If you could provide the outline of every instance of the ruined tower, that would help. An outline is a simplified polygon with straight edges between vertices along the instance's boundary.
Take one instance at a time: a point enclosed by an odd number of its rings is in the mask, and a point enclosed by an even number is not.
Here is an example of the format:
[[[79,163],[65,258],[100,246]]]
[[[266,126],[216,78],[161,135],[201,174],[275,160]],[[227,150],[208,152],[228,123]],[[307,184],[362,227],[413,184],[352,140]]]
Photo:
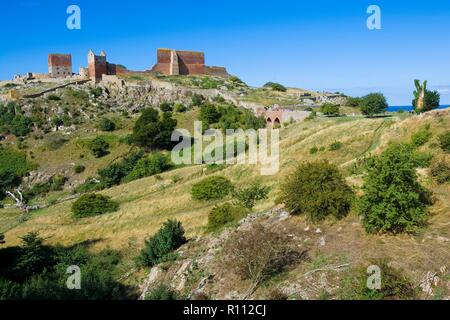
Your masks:
[[[88,54],[88,74],[90,79],[98,83],[102,78],[102,74],[107,74],[107,66],[106,55],[104,51],[103,50],[99,56],[97,56],[91,49]]]
[[[48,59],[48,72],[50,77],[55,78],[64,78],[72,75],[72,58],[70,54],[49,54]]]

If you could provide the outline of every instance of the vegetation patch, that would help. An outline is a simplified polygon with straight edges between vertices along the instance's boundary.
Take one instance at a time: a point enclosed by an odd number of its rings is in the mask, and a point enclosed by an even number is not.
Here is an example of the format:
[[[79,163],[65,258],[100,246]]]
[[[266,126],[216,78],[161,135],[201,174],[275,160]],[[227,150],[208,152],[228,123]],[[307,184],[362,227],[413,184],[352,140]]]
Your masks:
[[[238,221],[245,217],[248,214],[249,210],[241,206],[233,205],[229,203],[225,203],[224,205],[214,207],[211,211],[208,216],[208,228],[207,226],[208,231],[216,231],[221,229],[226,226]]]
[[[412,232],[418,227],[424,224],[427,216],[426,211],[426,207],[430,202],[428,191],[418,183],[416,170],[417,164],[415,160],[412,148],[406,145],[396,144],[392,144],[379,156],[368,159],[366,163],[367,174],[364,179],[364,183],[363,188],[364,196],[360,199],[359,208],[366,229],[368,233],[385,232],[399,233],[404,232]]]
[[[138,258],[138,263],[143,266],[148,266],[150,267],[163,261],[167,256],[186,242],[186,239],[184,235],[184,229],[179,221],[170,220],[164,224],[156,234],[145,241],[145,246],[142,250]]]
[[[97,194],[84,194],[79,199],[74,202],[71,209],[74,217],[78,218],[82,218],[91,217],[117,211],[119,208],[119,204],[116,202],[111,200],[111,198],[103,195]]]
[[[191,195],[194,200],[204,201],[219,200],[224,198],[230,194],[234,190],[234,186],[232,185],[231,181],[226,178],[222,176],[213,176],[204,179],[198,183],[194,184],[191,190]]]
[[[287,177],[285,181],[281,185],[278,201],[285,204],[286,208],[296,214],[305,214],[313,221],[319,221],[324,219],[330,215],[340,219],[347,215],[351,207],[353,197],[353,193],[351,189],[345,182],[337,167],[327,162],[301,163],[294,172]]]

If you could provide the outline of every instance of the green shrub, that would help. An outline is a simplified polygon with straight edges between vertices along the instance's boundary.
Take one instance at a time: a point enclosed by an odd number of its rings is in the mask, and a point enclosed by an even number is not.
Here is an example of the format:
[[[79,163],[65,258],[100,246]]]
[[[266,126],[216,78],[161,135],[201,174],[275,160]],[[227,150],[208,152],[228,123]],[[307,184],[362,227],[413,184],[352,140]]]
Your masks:
[[[114,122],[108,118],[104,117],[102,117],[99,122],[98,126],[101,131],[110,132],[114,131],[116,129],[116,125],[115,122]]]
[[[138,263],[143,266],[152,266],[159,263],[168,255],[185,243],[186,243],[186,239],[184,236],[184,230],[180,222],[172,220],[170,220],[164,224],[156,234],[145,241],[145,247],[142,249],[138,258]]]
[[[335,104],[329,103],[324,103],[321,108],[321,112],[325,115],[330,116],[338,116],[340,113],[340,106]]]
[[[200,182],[193,185],[191,192],[192,198],[195,200],[203,201],[218,200],[222,199],[231,193],[234,189],[233,185],[227,178],[220,176],[213,176],[204,179]]]
[[[90,94],[94,96],[96,98],[100,97],[103,93],[103,89],[100,87],[95,87],[90,90]]]
[[[192,106],[201,106],[205,100],[205,98],[201,95],[197,94],[193,94],[192,99]]]
[[[380,268],[381,272],[381,289],[369,289],[367,285],[368,276],[367,269],[362,267],[356,268],[345,278],[343,280],[338,293],[339,299],[346,300],[414,300],[418,298],[418,293],[414,285],[405,275],[405,273],[400,270],[395,269],[389,266],[386,260],[379,260],[371,263],[371,264]]]
[[[280,194],[278,201],[285,204],[286,208],[296,214],[305,214],[313,221],[318,221],[323,220],[326,216],[331,215],[337,218],[341,218],[347,215],[350,209],[353,198],[353,192],[346,183],[336,166],[326,162],[301,163],[294,172],[288,176],[281,186]]]
[[[96,158],[100,158],[108,154],[109,152],[108,150],[110,146],[108,142],[102,137],[96,137],[96,138],[92,140],[89,144],[89,148],[91,152]]]
[[[249,210],[241,206],[234,206],[229,203],[227,203],[221,206],[217,206],[212,209],[208,216],[208,231],[215,231],[233,222],[239,221],[241,219],[245,217]]]
[[[179,113],[183,113],[187,111],[187,107],[184,104],[180,103],[176,103],[174,107],[175,112]]]
[[[399,233],[404,232],[411,232],[424,223],[426,219],[426,206],[429,202],[428,192],[418,183],[416,170],[417,166],[417,162],[414,158],[412,147],[400,144],[392,144],[379,156],[368,159],[366,168],[367,174],[364,179],[364,183],[363,187],[364,195],[360,200],[359,209],[365,227],[368,233],[385,232]]]
[[[130,173],[125,179],[126,181],[130,181],[162,173],[171,169],[173,165],[168,155],[166,155],[159,153],[153,153],[148,156],[141,159],[136,163],[136,165]]]
[[[18,137],[23,137],[27,135],[27,134],[31,132],[33,123],[31,119],[25,116],[21,115],[16,115],[18,116],[15,116],[11,123],[11,133]]]
[[[288,89],[284,86],[278,83],[271,82],[267,82],[263,87],[265,88],[269,88],[275,91],[284,92],[288,91],[286,90]]]
[[[431,165],[430,169],[430,173],[432,177],[437,183],[441,184],[445,183],[450,182],[450,165],[446,159],[444,158],[440,158],[442,159],[435,160]]]
[[[168,301],[179,300],[179,298],[176,292],[170,289],[167,285],[161,285],[157,287],[146,293],[145,298],[145,300],[162,301]]]
[[[317,146],[315,146],[310,149],[310,154],[312,155],[317,154],[317,153],[319,150]]]
[[[160,105],[160,110],[163,112],[172,112],[174,108],[173,103],[165,102]]]
[[[119,185],[132,171],[140,159],[142,159],[144,155],[144,152],[140,150],[132,153],[127,157],[120,162],[114,163],[105,168],[98,170],[98,173],[100,177],[101,184],[107,187],[111,187],[115,185]]]
[[[447,131],[439,136],[439,142],[440,146],[445,152],[450,153],[450,131]]]
[[[74,171],[77,174],[83,173],[85,171],[86,167],[84,165],[78,164],[76,166],[75,164]]]
[[[238,190],[240,191],[233,192],[233,196],[238,204],[248,209],[252,209],[257,201],[263,200],[267,199],[270,188],[262,186],[258,183],[254,183],[248,187]]]
[[[336,141],[332,143],[329,148],[330,151],[337,151],[341,149],[342,149],[343,145],[342,142],[338,141]]]
[[[426,144],[431,138],[432,136],[432,134],[429,129],[431,128],[428,126],[426,126],[422,128],[412,136],[412,145],[417,148],[422,146]]]
[[[416,166],[417,167],[421,168],[425,168],[429,167],[434,156],[430,153],[420,152],[416,150],[413,150],[412,153],[412,158]]]
[[[111,200],[111,198],[103,195],[97,194],[86,194],[81,196],[78,200],[74,202],[71,209],[74,217],[78,218],[82,218],[95,216],[103,214],[117,211],[119,208],[119,204]]]

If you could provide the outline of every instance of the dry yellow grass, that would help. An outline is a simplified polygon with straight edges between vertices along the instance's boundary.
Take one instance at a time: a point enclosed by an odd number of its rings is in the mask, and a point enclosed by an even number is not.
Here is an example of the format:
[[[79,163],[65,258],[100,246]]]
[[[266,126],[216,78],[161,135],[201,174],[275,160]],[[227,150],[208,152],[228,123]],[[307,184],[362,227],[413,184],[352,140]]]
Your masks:
[[[31,231],[38,231],[49,243],[69,245],[88,240],[100,240],[92,247],[97,250],[109,247],[121,250],[127,250],[127,243],[132,240],[141,246],[145,238],[153,234],[160,228],[161,224],[169,219],[181,220],[189,237],[201,234],[207,222],[207,215],[214,204],[194,202],[190,196],[190,189],[193,183],[197,182],[205,176],[203,166],[193,166],[178,169],[161,175],[162,180],[151,177],[126,184],[101,192],[122,203],[119,211],[101,216],[78,220],[73,219],[70,212],[72,201],[67,201],[33,213],[29,220],[16,226],[5,233],[8,247],[20,243],[20,237]],[[390,120],[354,118],[344,120],[340,119],[321,119],[292,125],[282,131],[281,138],[281,167],[279,175],[264,177],[260,176],[259,166],[245,165],[230,166],[217,173],[228,177],[239,187],[257,179],[274,188],[268,200],[259,204],[255,210],[264,210],[273,207],[278,184],[298,161],[309,161],[317,159],[325,159],[338,165],[342,165],[362,156],[364,152],[384,146],[391,140],[406,141],[410,136],[410,128],[415,128],[423,123],[432,123],[433,133],[440,132],[449,126],[450,118],[448,114],[442,118],[429,116],[424,118],[414,117],[403,120],[394,118]],[[442,186],[433,188],[437,201],[431,210],[432,214],[427,234],[438,234],[443,237],[450,237],[449,224],[450,219],[449,186]],[[0,210],[0,222],[4,230],[7,223],[11,227],[18,214],[16,210]],[[328,151],[329,144],[337,140],[343,143],[342,149],[337,151]],[[400,250],[404,239],[400,237],[393,243],[393,252]],[[326,147],[325,151],[312,155],[309,151],[313,146]],[[384,121],[392,121],[391,125],[386,125],[377,133]],[[171,178],[175,176],[181,177],[181,181],[173,183]],[[50,163],[59,160],[49,159]]]

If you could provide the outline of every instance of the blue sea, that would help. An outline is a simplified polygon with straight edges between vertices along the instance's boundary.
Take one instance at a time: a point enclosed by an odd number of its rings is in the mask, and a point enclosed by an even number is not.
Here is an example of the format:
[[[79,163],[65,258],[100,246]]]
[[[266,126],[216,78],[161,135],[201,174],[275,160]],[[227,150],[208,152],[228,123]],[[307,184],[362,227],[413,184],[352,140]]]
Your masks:
[[[387,110],[389,112],[397,112],[401,110],[406,112],[411,111],[413,110],[413,106],[389,106]],[[441,106],[437,109],[445,109],[450,107],[449,105],[444,105],[442,106]]]

